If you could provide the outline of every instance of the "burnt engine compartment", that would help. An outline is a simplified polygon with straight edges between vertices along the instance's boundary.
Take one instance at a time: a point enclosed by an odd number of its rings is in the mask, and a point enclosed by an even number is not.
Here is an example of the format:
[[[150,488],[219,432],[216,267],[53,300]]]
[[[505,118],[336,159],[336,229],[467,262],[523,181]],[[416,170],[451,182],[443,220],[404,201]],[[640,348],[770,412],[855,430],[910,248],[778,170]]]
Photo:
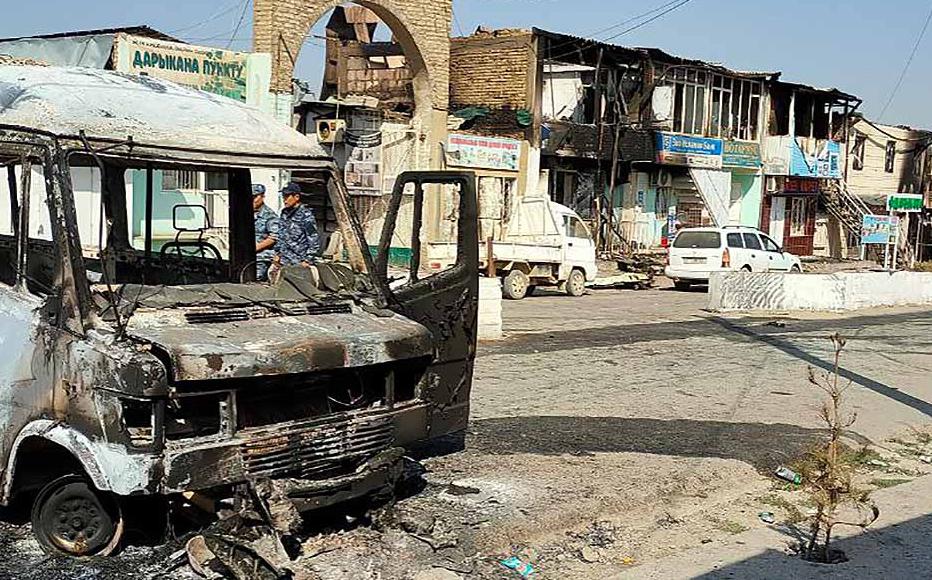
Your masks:
[[[177,395],[166,404],[164,423],[166,439],[170,445],[182,446],[193,438],[230,436],[239,441],[239,452],[246,476],[271,478],[290,477],[315,480],[351,473],[360,465],[385,449],[395,446],[395,430],[392,411],[398,406],[416,403],[418,399],[418,386],[429,359],[414,359],[394,363],[295,375],[267,376],[176,384]]]

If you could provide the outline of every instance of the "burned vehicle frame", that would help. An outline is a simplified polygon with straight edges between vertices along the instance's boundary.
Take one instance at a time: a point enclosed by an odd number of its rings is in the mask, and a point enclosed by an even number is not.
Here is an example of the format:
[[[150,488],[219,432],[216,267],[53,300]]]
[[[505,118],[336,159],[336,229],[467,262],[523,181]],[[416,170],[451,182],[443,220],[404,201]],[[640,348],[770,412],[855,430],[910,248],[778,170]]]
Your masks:
[[[386,215],[382,242],[373,256],[351,211],[338,171],[316,143],[239,103],[152,79],[81,69],[0,66],[0,171],[6,174],[12,235],[0,234],[0,341],[5,351],[0,371],[0,504],[23,498],[32,501],[33,530],[45,550],[79,556],[108,554],[118,545],[122,531],[121,499],[251,487],[285,498],[298,512],[328,505],[392,484],[404,449],[465,430],[468,417],[478,303],[476,201],[473,176],[467,173],[423,172],[399,175]],[[339,235],[339,251],[309,268],[286,268],[276,283],[255,283],[255,251],[250,168],[273,168],[323,176]],[[174,168],[227,173],[229,188],[229,251],[224,260],[156,252],[152,240],[153,171]],[[458,261],[451,269],[421,278],[416,257],[406,284],[390,287],[386,275],[389,247],[402,197],[423,204],[436,186],[447,184],[458,189]],[[96,167],[100,176],[101,221],[97,254],[88,254],[80,239],[71,168]],[[146,172],[145,237],[141,248],[132,245],[127,222],[125,171]],[[40,167],[51,231],[45,240],[34,235],[36,169]],[[410,246],[420,247],[421,212],[416,212]],[[161,110],[188,109],[180,121],[165,122]]]

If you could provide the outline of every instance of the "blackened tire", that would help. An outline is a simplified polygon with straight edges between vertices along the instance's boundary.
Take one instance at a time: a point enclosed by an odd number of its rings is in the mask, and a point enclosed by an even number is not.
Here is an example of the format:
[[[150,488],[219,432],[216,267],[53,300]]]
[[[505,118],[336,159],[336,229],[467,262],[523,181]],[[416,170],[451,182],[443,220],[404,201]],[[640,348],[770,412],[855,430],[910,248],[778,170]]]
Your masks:
[[[51,481],[40,490],[33,504],[31,519],[33,532],[43,550],[52,555],[64,555],[73,557],[104,556],[111,554],[119,545],[123,532],[123,521],[120,506],[115,496],[99,491],[83,477],[76,475],[67,475]]]
[[[582,296],[585,292],[585,286],[586,278],[584,273],[579,270],[573,270],[570,274],[566,282],[566,291],[567,295],[575,297]]]
[[[674,281],[674,285],[675,289],[682,291],[690,290],[692,283],[688,281],[677,280],[679,281]]]
[[[526,296],[529,286],[529,277],[523,272],[519,270],[513,270],[505,276],[503,283],[503,294],[505,298],[512,300],[521,300]]]

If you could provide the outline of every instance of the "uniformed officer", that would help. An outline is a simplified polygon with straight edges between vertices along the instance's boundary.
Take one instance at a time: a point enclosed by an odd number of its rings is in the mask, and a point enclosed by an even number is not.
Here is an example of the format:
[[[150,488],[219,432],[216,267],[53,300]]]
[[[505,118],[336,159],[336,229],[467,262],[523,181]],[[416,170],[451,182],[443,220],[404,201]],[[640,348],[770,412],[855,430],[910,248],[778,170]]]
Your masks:
[[[262,281],[267,278],[268,270],[276,254],[273,249],[279,237],[279,219],[276,213],[264,203],[266,191],[265,185],[260,184],[253,184],[253,200],[256,248],[256,261],[257,280]]]
[[[282,195],[284,207],[281,212],[278,241],[275,247],[280,263],[284,266],[301,264],[307,266],[311,265],[321,253],[321,245],[316,221],[313,210],[302,202],[300,187],[295,183],[289,183],[282,190]]]

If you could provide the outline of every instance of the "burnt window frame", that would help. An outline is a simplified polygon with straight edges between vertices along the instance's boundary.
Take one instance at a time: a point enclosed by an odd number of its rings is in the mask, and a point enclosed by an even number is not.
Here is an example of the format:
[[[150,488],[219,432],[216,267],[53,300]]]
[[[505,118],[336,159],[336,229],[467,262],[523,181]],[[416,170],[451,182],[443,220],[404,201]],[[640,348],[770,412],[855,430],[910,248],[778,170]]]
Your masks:
[[[884,160],[884,172],[892,174],[895,170],[896,156],[896,140],[887,140],[885,145]]]
[[[854,144],[852,150],[852,169],[856,171],[864,171],[865,151],[867,143],[867,135],[859,132],[855,132]]]

